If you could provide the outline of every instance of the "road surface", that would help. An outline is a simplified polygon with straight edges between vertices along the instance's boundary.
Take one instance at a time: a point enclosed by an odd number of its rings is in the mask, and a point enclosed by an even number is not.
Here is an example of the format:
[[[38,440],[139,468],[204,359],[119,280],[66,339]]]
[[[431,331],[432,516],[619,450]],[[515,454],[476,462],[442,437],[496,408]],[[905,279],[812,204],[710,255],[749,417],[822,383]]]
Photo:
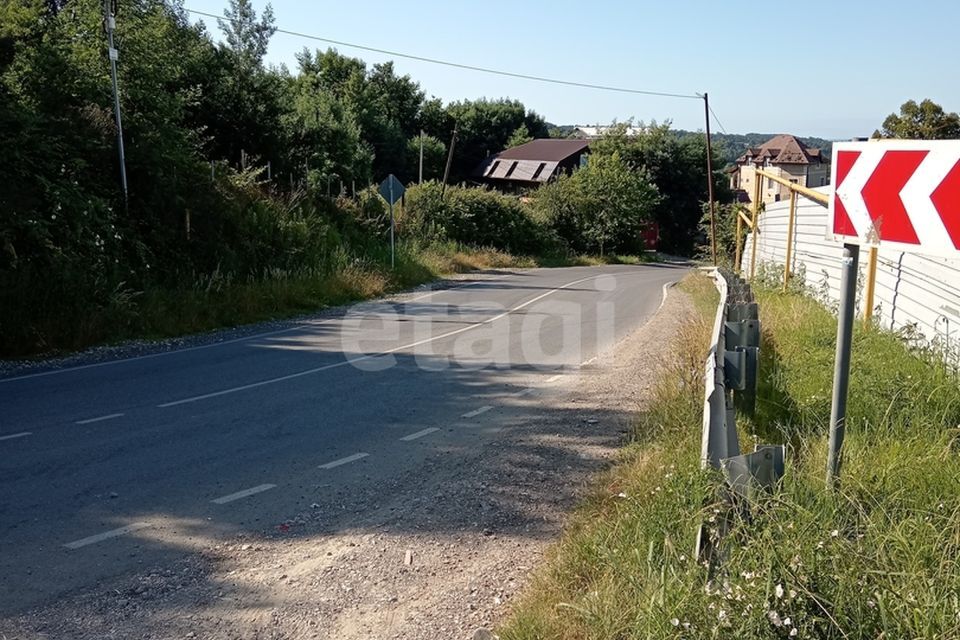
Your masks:
[[[545,409],[563,376],[587,363],[651,317],[662,302],[666,285],[682,278],[685,266],[653,264],[495,272],[385,301],[357,305],[342,313],[224,342],[0,379],[0,617],[12,616],[86,589],[104,588],[141,569],[171,563],[203,545],[243,532],[259,532],[316,503],[379,486],[389,492],[389,478],[406,477],[438,447],[467,446],[493,438],[518,415]],[[454,455],[443,464],[457,465]]]

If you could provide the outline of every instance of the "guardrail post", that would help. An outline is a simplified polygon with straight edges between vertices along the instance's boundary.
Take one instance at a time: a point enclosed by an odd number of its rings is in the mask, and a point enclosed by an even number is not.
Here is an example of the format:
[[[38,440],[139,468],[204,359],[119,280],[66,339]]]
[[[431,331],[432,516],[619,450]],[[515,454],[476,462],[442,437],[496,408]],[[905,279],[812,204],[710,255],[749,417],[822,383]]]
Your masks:
[[[786,293],[791,273],[793,241],[796,212],[797,191],[791,189],[790,194],[788,225],[783,287],[783,291]]]

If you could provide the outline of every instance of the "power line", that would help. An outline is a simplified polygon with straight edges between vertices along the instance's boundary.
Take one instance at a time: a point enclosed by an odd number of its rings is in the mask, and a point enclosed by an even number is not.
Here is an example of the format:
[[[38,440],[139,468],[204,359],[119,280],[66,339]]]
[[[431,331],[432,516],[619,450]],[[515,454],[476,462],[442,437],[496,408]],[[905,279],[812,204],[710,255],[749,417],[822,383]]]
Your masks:
[[[698,95],[654,91],[585,83],[504,71],[409,54],[356,44],[288,30],[277,28],[276,32],[344,47],[357,49],[402,58],[473,71],[547,83],[614,92],[675,98],[700,99]],[[184,7],[184,11],[197,15],[232,22],[236,21],[213,14]]]
[[[723,133],[727,135],[727,132],[725,128],[716,115],[711,106],[709,109],[710,113]]]

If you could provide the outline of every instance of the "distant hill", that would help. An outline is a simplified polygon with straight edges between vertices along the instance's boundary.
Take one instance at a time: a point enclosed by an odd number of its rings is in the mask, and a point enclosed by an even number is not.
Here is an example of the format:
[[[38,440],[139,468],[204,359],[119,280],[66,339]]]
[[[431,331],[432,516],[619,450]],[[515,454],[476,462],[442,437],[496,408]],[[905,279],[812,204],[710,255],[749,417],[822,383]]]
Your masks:
[[[748,148],[757,147],[777,134],[767,133],[728,134],[711,132],[712,141],[722,153],[726,161],[732,163]],[[832,146],[833,142],[822,138],[797,136],[803,143],[809,147],[821,149],[827,159],[832,157]],[[677,134],[682,137],[691,135],[702,136],[702,131],[697,132],[682,130],[676,130]]]
[[[766,133],[728,134],[711,132],[714,145],[728,163],[734,162],[747,148],[760,146],[764,142],[775,136],[777,134]],[[809,147],[821,149],[827,158],[832,158],[832,141],[815,137],[806,137],[798,136],[801,141]],[[564,138],[572,134],[576,125],[558,125],[548,124],[551,137]],[[674,130],[679,137],[693,136],[703,136],[703,131]]]

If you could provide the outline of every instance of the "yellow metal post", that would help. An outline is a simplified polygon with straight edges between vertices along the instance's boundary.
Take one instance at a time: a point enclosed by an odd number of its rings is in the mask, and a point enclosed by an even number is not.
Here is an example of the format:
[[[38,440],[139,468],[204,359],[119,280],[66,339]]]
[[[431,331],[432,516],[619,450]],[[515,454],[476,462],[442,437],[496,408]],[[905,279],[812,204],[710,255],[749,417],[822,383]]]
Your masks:
[[[878,260],[878,248],[874,246],[869,248],[867,271],[867,275],[865,291],[864,326],[869,328],[871,324],[874,305],[877,266]]]
[[[762,182],[763,178],[757,171],[754,190],[755,196],[753,201],[751,226],[752,236],[752,249],[750,275],[749,277],[752,282],[755,275],[756,267],[757,240],[758,230],[759,202],[762,192]]]
[[[791,189],[790,194],[790,198],[788,224],[786,252],[784,272],[783,291],[786,292],[791,274],[793,240],[796,212],[796,208],[797,192]]]

